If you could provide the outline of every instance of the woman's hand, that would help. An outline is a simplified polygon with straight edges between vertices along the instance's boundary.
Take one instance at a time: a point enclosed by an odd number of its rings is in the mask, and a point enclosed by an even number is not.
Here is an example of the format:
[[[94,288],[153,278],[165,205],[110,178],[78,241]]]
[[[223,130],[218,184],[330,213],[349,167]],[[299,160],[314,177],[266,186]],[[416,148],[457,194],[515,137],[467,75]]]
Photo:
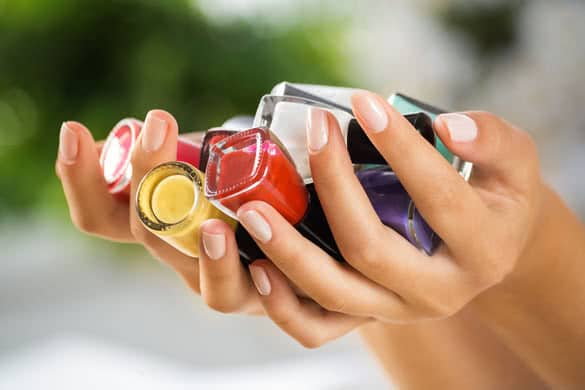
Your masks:
[[[355,175],[335,118],[326,111],[312,109],[308,123],[308,144],[312,174],[322,205],[335,238],[347,264],[337,263],[320,249],[305,239],[270,206],[262,202],[250,202],[238,210],[238,217],[267,255],[286,277],[323,307],[331,312],[395,323],[402,323],[452,316],[481,292],[497,284],[514,271],[517,260],[528,244],[540,209],[542,188],[536,150],[528,135],[491,114],[480,112],[441,115],[435,123],[437,133],[452,152],[475,165],[471,183],[467,183],[435,149],[397,112],[382,97],[362,91],[352,97],[354,114],[374,144],[393,169],[427,221],[445,242],[431,258],[419,251],[400,235],[382,224]],[[268,263],[264,261],[252,264],[253,276],[263,280],[263,302],[269,315],[274,309],[269,301],[269,283],[273,282],[272,270],[262,274]],[[277,323],[291,334],[306,322],[302,315],[291,316],[294,320]]]
[[[218,220],[210,220],[202,224],[200,238],[201,255],[199,259],[190,258],[175,249],[144,228],[136,214],[135,205],[122,202],[109,194],[99,163],[100,143],[96,144],[87,128],[76,122],[65,122],[62,127],[59,154],[56,165],[56,170],[63,184],[72,220],[79,229],[89,234],[116,241],[141,243],[156,258],[169,265],[180,275],[193,291],[201,295],[208,306],[217,311],[231,313],[263,314],[264,310],[247,270],[241,264],[234,233],[228,225]],[[313,303],[299,304],[304,301],[297,297],[284,276],[270,262],[264,261],[264,269],[252,268],[252,273],[264,270],[270,273],[272,295],[266,302],[276,322],[287,323],[289,314],[298,311],[307,317],[306,325],[313,323],[326,324],[330,337],[326,339],[314,332],[312,327],[299,327],[294,333],[305,346],[317,346],[333,337],[338,337],[366,320],[337,313],[328,313]],[[133,170],[130,199],[134,199],[139,182],[150,169],[161,163],[175,159],[178,133],[178,126],[175,120],[169,113],[159,110],[155,110],[148,113],[138,142],[132,157]],[[260,292],[265,285],[261,276],[256,278]]]

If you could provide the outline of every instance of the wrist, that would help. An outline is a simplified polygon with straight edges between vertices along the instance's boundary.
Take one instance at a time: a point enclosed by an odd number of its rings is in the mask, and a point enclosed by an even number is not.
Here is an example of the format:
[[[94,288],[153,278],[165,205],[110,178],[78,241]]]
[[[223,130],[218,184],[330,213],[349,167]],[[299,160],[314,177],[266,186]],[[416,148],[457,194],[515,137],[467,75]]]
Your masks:
[[[582,287],[582,276],[585,272],[585,227],[553,190],[543,185],[542,204],[526,246],[513,271],[503,281],[479,295],[470,306],[487,325],[538,374],[551,385],[566,388],[585,381],[581,363],[585,339],[582,325],[585,321],[585,311],[583,307],[585,292]]]
[[[536,288],[540,290],[546,287],[552,289],[562,286],[564,280],[575,270],[574,265],[585,265],[579,260],[585,252],[585,228],[578,218],[566,205],[556,192],[544,183],[539,186],[539,196],[536,197],[533,227],[527,234],[526,244],[518,259],[512,272],[499,284],[493,287],[504,291],[513,290],[516,294],[523,292],[533,296]]]

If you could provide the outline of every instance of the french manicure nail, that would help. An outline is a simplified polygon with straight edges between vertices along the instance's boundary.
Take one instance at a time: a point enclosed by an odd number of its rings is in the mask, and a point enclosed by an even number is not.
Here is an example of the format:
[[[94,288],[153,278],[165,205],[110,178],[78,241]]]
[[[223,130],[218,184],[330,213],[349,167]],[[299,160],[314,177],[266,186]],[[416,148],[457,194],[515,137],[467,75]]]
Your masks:
[[[254,284],[260,295],[267,296],[271,293],[271,285],[268,277],[266,273],[262,267],[258,266],[251,265],[249,268],[252,279]]]
[[[154,152],[158,150],[162,145],[166,137],[167,129],[168,126],[166,121],[162,119],[151,113],[148,113],[143,127],[141,136],[142,138],[141,144],[144,151],[149,152]]]
[[[354,95],[352,100],[354,105],[354,109],[356,113],[365,123],[364,124],[365,130],[373,133],[377,133],[385,130],[388,124],[388,115],[379,98],[371,92],[364,91],[362,92],[358,92]]]
[[[449,113],[445,114],[441,114],[437,120],[441,120],[448,129],[451,140],[455,142],[470,142],[476,139],[478,130],[475,121],[467,115],[456,113]]]
[[[203,232],[202,235],[202,239],[203,245],[205,252],[210,259],[214,260],[218,260],[222,258],[225,254],[226,250],[225,238],[224,234],[215,234]]]
[[[64,163],[69,165],[75,163],[78,155],[79,145],[79,138],[77,133],[69,126],[67,122],[63,122],[60,132],[59,152],[60,160]]]
[[[272,233],[271,228],[267,221],[255,210],[250,210],[242,213],[238,213],[238,219],[251,234],[262,243],[267,243],[272,237]]]
[[[326,111],[315,108],[309,108],[307,120],[307,145],[310,152],[318,152],[327,144],[329,131],[328,126],[328,121]]]

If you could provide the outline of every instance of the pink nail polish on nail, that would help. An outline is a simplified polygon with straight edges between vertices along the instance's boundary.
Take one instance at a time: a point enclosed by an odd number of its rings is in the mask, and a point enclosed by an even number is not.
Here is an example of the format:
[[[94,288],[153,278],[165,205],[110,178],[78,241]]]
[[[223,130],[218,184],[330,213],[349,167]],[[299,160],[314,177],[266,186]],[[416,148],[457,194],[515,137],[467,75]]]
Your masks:
[[[456,113],[441,114],[438,119],[442,121],[447,128],[449,132],[451,140],[455,142],[470,142],[476,139],[478,131],[475,121],[467,115]]]
[[[141,136],[142,136],[142,145],[143,149],[147,152],[154,152],[160,149],[166,137],[167,129],[168,125],[166,121],[153,115],[154,114],[149,113],[145,121]]]
[[[69,165],[75,163],[78,155],[79,147],[79,137],[76,131],[75,131],[69,126],[67,122],[64,122],[61,127],[60,135],[59,152],[60,160],[64,163]]]
[[[242,213],[238,213],[238,217],[240,221],[249,232],[258,240],[263,243],[267,243],[272,237],[272,232],[271,228],[269,224],[257,211],[253,210],[249,210]]]
[[[388,124],[388,115],[380,99],[374,94],[370,92],[359,92],[354,95],[353,99],[355,114],[364,121],[365,130],[372,133],[376,133],[384,131]]]
[[[211,260],[218,260],[222,258],[225,254],[226,250],[225,236],[222,234],[215,234],[203,232],[202,235],[202,241],[205,252]]]
[[[260,295],[267,296],[271,293],[271,285],[268,277],[266,273],[262,267],[253,265],[249,267],[249,268],[252,279],[254,284]]]
[[[326,111],[318,108],[312,108],[308,111],[307,120],[307,145],[310,152],[317,153],[327,144],[329,131],[328,126],[328,121]]]

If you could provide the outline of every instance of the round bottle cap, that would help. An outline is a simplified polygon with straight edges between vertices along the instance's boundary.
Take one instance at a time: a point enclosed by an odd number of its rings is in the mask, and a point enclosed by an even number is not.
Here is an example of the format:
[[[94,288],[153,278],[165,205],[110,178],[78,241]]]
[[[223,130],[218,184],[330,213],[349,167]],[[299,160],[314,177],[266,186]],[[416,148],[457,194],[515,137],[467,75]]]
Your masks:
[[[118,193],[124,191],[130,181],[132,172],[130,162],[133,149],[142,126],[142,122],[132,118],[128,118],[122,120],[116,124],[104,143],[100,157],[100,164],[102,168],[104,177],[108,185],[110,193]]]

